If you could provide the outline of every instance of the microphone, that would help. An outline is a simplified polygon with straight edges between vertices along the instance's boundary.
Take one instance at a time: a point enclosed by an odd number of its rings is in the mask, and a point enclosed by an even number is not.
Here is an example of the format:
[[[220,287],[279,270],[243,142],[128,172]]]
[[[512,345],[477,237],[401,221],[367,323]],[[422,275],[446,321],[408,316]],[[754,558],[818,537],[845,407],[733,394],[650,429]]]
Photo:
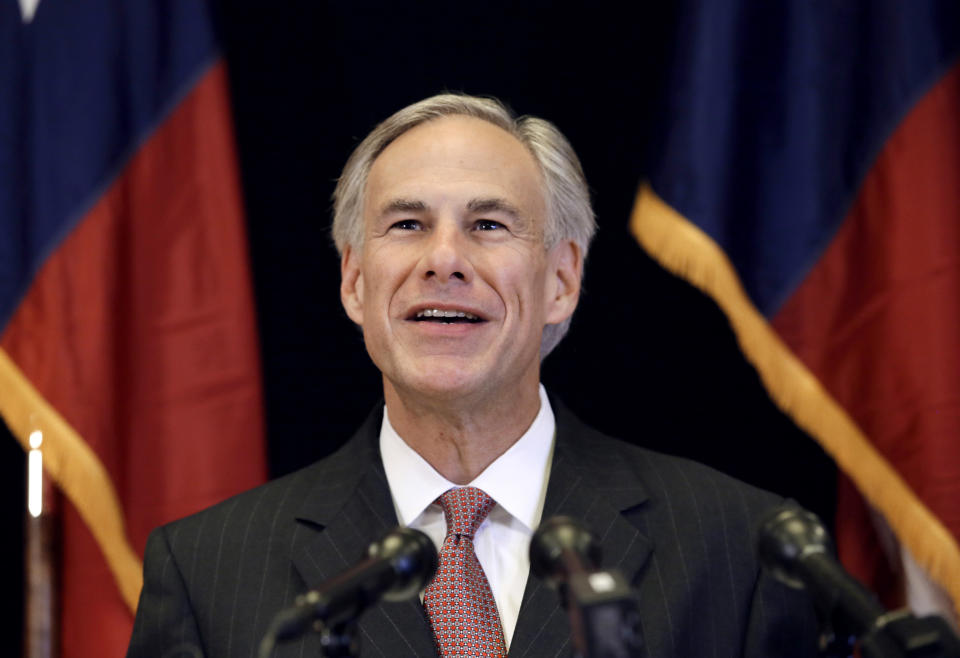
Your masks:
[[[550,519],[540,525],[530,541],[530,562],[535,574],[555,588],[568,581],[571,575],[597,569],[599,565],[601,554],[600,546],[592,535],[576,520],[569,517],[559,516]]]
[[[624,658],[638,654],[641,642],[638,627],[639,617],[636,598],[626,579],[617,570],[599,570],[601,550],[595,538],[575,519],[560,516],[552,518],[542,523],[532,537],[530,545],[530,563],[534,574],[559,592],[562,604],[568,613],[571,629],[571,638],[577,656],[584,657]]]
[[[834,551],[830,537],[820,520],[812,513],[797,507],[780,508],[761,525],[758,548],[761,562],[781,582],[796,589],[808,589],[823,613],[833,620],[851,624],[857,632],[870,627],[885,611],[873,595],[848,574],[833,556]]]
[[[431,539],[423,533],[414,529],[397,527],[369,545],[366,557],[347,571],[329,580],[319,588],[297,597],[293,605],[281,611],[274,619],[261,645],[261,655],[268,655],[276,641],[287,641],[298,637],[319,622],[321,630],[335,630],[353,622],[368,607],[382,598],[389,601],[401,601],[416,595],[434,577],[438,562],[437,551]],[[336,643],[351,642],[340,638]]]
[[[758,543],[760,561],[778,580],[793,588],[810,590],[823,622],[829,624],[825,636],[833,635],[831,626],[860,637],[859,648],[863,658],[901,658],[913,656],[935,658],[960,658],[960,642],[944,620],[936,616],[917,618],[907,610],[888,612],[878,601],[874,595],[849,574],[833,556],[834,551],[829,535],[817,515],[795,506],[785,506],[777,509],[761,525]],[[842,655],[850,655],[845,648]]]

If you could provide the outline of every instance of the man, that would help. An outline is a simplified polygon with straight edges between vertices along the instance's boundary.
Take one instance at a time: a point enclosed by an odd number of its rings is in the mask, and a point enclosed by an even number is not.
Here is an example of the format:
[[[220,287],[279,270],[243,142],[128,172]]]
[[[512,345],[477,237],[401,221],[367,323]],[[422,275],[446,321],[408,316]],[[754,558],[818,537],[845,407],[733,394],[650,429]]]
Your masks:
[[[816,633],[807,599],[777,584],[759,570],[754,548],[756,521],[779,500],[699,465],[651,453],[605,437],[583,425],[539,386],[540,360],[561,338],[578,301],[583,263],[595,225],[579,160],[554,126],[536,118],[515,119],[497,101],[444,94],[403,109],[376,128],[351,155],[335,192],[334,233],[342,264],[341,297],[348,316],[362,328],[367,351],[383,375],[384,402],[340,452],[301,471],[154,532],[147,547],[144,587],[129,656],[165,656],[191,650],[209,656],[252,656],[273,616],[300,595],[354,564],[368,544],[397,523],[424,530],[438,546],[442,572],[465,578],[470,593],[451,595],[439,576],[418,600],[379,604],[362,617],[358,635],[364,656],[458,656],[459,615],[485,616],[477,640],[497,656],[570,656],[569,626],[556,594],[528,572],[527,543],[540,520],[561,514],[581,519],[603,543],[605,566],[619,568],[638,588],[643,655],[653,658],[717,656],[812,656]],[[277,656],[318,655],[319,638],[312,634],[277,650]]]

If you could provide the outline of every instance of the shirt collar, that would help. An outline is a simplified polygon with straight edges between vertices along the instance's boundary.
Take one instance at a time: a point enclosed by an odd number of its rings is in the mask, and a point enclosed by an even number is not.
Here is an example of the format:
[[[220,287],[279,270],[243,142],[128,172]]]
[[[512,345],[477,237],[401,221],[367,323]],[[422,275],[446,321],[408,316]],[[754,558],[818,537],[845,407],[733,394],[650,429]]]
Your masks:
[[[528,429],[512,446],[485,469],[470,485],[481,489],[489,495],[506,511],[531,531],[537,526],[541,517],[548,479],[556,426],[554,415],[543,385],[539,387],[540,407],[538,414]],[[380,435],[380,448],[387,479],[400,523],[405,526],[409,525],[443,493],[456,485],[442,476],[398,435],[390,423],[385,407]]]

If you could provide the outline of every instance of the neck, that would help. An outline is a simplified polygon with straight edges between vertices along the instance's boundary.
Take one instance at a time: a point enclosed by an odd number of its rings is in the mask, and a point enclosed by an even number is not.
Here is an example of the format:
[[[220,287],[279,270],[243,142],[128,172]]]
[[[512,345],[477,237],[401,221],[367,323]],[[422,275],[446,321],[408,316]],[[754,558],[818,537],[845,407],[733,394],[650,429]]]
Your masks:
[[[521,437],[531,425],[539,412],[540,404],[538,381],[520,391],[512,391],[509,396],[498,396],[496,400],[475,401],[452,403],[448,399],[440,402],[399,391],[384,379],[384,392],[390,423],[403,440],[445,478],[459,485],[465,485],[472,481]]]

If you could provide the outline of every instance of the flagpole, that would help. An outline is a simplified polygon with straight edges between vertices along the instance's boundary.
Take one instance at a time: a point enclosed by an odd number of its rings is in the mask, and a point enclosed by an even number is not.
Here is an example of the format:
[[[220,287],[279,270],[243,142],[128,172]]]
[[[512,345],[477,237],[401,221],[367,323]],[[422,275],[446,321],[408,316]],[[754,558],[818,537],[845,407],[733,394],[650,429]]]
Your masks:
[[[57,552],[58,508],[55,488],[48,477],[44,477],[43,466],[42,432],[38,430],[30,434],[30,449],[27,455],[27,510],[25,526],[25,573],[24,658],[54,658],[59,655],[59,634],[57,600]]]

